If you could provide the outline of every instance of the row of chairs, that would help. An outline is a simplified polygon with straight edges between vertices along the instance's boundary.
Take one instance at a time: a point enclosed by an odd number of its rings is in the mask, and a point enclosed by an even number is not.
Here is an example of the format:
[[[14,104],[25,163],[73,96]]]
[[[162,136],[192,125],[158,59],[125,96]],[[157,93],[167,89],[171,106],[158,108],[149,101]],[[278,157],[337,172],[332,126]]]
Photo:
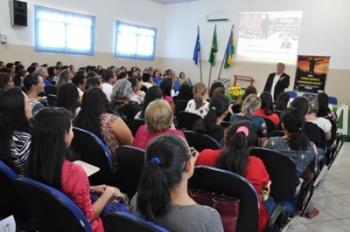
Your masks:
[[[4,218],[10,215],[14,215],[17,227],[22,230],[27,231],[53,231],[51,232],[71,231],[92,232],[92,229],[87,218],[74,202],[73,202],[63,193],[56,189],[32,179],[23,177],[19,178],[15,172],[0,160],[0,187],[2,190],[0,193],[0,205],[1,203],[0,217]],[[161,231],[166,232],[168,230],[134,215],[127,213],[120,213],[117,212],[109,214],[103,218],[103,222],[105,231],[139,231],[152,232]]]

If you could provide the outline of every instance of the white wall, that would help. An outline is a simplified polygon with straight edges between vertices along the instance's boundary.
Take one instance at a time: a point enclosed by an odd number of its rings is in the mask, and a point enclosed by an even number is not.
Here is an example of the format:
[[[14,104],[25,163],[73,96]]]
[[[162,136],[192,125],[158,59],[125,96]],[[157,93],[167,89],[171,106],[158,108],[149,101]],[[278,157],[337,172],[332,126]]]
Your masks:
[[[348,79],[350,74],[350,46],[348,46],[350,39],[350,27],[346,24],[350,23],[350,15],[348,11],[350,4],[349,0],[339,0],[335,1],[327,0],[293,0],[201,0],[194,2],[178,4],[163,5],[146,0],[103,0],[99,1],[85,0],[28,0],[28,27],[10,27],[9,0],[0,0],[0,33],[8,36],[8,44],[0,46],[0,60],[6,61],[22,60],[27,64],[32,61],[45,62],[51,63],[58,60],[79,65],[91,63],[106,65],[138,65],[142,68],[151,65],[164,69],[171,68],[178,72],[183,71],[195,81],[199,81],[199,68],[193,64],[192,58],[198,24],[200,26],[201,34],[203,82],[208,83],[210,67],[208,61],[209,52],[215,23],[205,21],[208,13],[218,11],[232,11],[232,22],[217,22],[217,29],[219,49],[217,55],[217,63],[212,72],[212,80],[217,78],[231,26],[235,24],[234,32],[238,35],[240,12],[249,11],[303,11],[303,16],[298,53],[306,55],[331,55],[331,60],[325,90],[329,95],[337,96],[340,101],[350,104],[350,100],[346,93],[350,92],[350,87]],[[34,4],[65,10],[87,14],[96,15],[96,35],[95,56],[82,56],[45,53],[38,53],[34,51]],[[118,59],[113,56],[115,20],[120,20],[128,22],[157,28],[156,61],[145,61],[125,59]],[[234,66],[222,71],[221,77],[232,79],[233,74],[253,76],[256,80],[255,84],[260,92],[269,73],[275,71],[275,64],[238,62],[234,60]],[[293,88],[295,72],[295,65],[286,66],[286,71],[292,77],[289,89]]]

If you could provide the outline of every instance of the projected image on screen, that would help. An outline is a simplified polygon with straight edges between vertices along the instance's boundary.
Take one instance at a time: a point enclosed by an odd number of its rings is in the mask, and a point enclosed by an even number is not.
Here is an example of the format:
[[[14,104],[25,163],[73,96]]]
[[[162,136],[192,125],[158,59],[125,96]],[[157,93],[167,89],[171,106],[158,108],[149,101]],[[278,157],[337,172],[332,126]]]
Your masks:
[[[289,64],[295,64],[297,57],[298,44],[299,40],[299,35],[302,17],[302,11],[290,11],[286,12],[241,12],[240,22],[238,42],[237,59],[241,60],[259,62],[283,62]]]

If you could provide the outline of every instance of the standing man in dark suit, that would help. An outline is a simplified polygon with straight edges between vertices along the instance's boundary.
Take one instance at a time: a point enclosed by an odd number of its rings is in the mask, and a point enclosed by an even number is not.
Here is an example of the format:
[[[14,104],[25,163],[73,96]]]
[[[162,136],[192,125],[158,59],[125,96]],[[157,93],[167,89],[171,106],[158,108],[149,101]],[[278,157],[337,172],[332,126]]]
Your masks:
[[[276,73],[273,73],[269,74],[266,84],[265,83],[264,91],[270,92],[274,100],[274,102],[276,101],[280,93],[285,91],[286,90],[284,89],[289,87],[290,80],[290,76],[285,73],[284,74],[285,65],[282,63],[278,63],[277,65],[277,69]]]

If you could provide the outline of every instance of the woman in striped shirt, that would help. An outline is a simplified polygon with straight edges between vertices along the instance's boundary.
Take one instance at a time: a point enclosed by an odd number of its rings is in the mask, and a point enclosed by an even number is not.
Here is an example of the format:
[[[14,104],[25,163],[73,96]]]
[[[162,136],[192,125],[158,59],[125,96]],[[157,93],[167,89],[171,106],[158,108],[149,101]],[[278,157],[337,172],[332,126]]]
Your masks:
[[[22,173],[28,157],[31,140],[29,119],[32,117],[32,111],[30,106],[28,97],[18,88],[12,88],[1,91],[0,95],[0,135],[0,159],[12,168],[16,173],[20,174]]]

